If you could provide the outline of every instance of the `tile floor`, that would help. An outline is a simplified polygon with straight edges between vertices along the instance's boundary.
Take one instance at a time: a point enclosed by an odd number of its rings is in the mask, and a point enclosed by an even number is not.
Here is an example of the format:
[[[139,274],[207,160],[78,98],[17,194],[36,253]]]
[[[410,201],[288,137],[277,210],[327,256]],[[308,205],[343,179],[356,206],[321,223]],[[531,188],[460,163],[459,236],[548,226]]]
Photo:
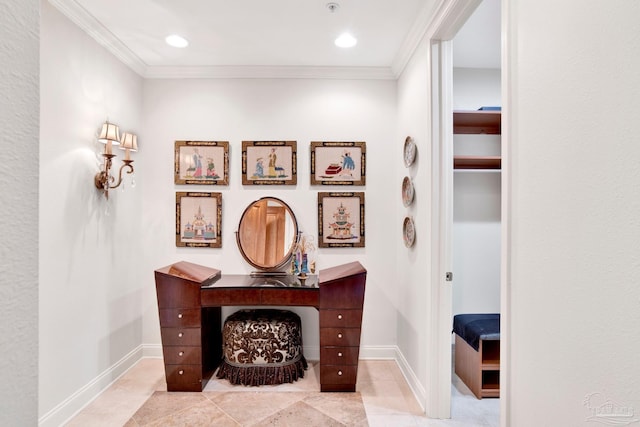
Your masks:
[[[465,385],[454,375],[452,391],[452,419],[448,420],[429,419],[425,417],[412,393],[395,361],[385,360],[361,360],[359,366],[357,389],[361,394],[365,409],[368,424],[372,427],[386,426],[393,427],[411,426],[430,427],[499,427],[499,399],[476,399]],[[154,392],[166,390],[163,360],[147,358],[141,360],[89,405],[67,423],[67,427],[79,427],[124,426],[131,417]],[[317,362],[310,362],[310,367],[305,374],[305,378],[292,384],[259,387],[259,391],[302,391],[306,392],[319,390]],[[207,385],[204,391],[239,391],[256,392],[257,388],[234,386],[223,380],[212,380]]]

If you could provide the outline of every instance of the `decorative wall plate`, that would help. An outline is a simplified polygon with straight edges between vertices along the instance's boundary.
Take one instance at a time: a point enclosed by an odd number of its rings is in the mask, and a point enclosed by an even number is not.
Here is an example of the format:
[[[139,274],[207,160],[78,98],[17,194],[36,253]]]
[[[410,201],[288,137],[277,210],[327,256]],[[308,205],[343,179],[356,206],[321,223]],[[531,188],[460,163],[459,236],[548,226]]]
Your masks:
[[[403,227],[403,237],[405,246],[408,248],[413,246],[415,242],[415,227],[413,219],[410,217],[405,217]]]
[[[413,203],[414,197],[414,188],[413,184],[411,180],[408,176],[405,176],[403,180],[402,187],[402,197],[403,204],[406,208]]]
[[[417,149],[412,137],[407,136],[405,140],[404,147],[404,161],[406,167],[409,167],[414,163]]]

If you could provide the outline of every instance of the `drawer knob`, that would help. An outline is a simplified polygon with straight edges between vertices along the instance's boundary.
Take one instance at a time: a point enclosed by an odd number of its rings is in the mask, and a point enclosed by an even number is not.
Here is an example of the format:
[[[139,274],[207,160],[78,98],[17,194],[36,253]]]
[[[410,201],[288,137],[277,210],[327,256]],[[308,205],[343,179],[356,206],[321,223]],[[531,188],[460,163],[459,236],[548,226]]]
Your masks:
[[[181,350],[178,354],[179,356],[183,356],[184,354],[183,350],[182,352]]]
[[[178,337],[181,338],[183,337],[183,333],[181,331],[179,334],[178,332]]]
[[[182,319],[183,318],[183,314],[181,313],[179,313],[178,316],[179,319]]]
[[[338,357],[343,357],[343,353],[342,352],[338,352]]]
[[[184,374],[184,370],[180,370],[178,373],[180,374],[178,375],[183,375]]]
[[[337,337],[341,339],[343,337],[342,333],[338,333]]]
[[[343,317],[342,314],[338,314],[337,318],[340,320],[342,320]]]
[[[343,374],[341,370],[340,370],[337,372],[338,376],[342,376]]]

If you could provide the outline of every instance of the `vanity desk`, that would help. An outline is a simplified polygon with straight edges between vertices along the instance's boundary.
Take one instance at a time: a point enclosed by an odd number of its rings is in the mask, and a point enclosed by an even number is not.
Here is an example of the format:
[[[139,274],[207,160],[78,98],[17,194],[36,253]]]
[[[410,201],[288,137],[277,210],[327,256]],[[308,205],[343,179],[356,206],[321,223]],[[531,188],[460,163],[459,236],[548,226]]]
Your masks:
[[[366,275],[366,271],[358,261],[322,270],[316,275],[309,275],[304,281],[295,275],[224,275],[215,269],[183,261],[155,270],[156,287],[167,387],[167,391],[201,391],[222,359],[222,330],[221,306],[303,306],[314,307],[319,311],[320,363],[320,383],[322,392],[354,392],[356,384]]]

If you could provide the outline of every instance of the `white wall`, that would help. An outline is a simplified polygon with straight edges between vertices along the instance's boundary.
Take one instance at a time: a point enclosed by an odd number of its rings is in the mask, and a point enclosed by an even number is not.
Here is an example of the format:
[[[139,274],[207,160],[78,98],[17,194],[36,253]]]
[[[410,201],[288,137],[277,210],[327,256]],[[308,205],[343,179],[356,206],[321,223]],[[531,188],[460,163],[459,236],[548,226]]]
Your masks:
[[[506,303],[509,307],[509,373],[506,396],[510,405],[505,425],[522,427],[590,425],[591,409],[609,399],[617,406],[635,411],[635,424],[640,416],[640,365],[638,361],[640,313],[639,215],[640,209],[640,148],[637,125],[640,114],[640,25],[640,1],[620,0],[613,2],[574,0],[538,0],[519,2],[502,1],[509,26],[506,71],[508,154],[511,183],[507,208],[511,228]]]
[[[453,90],[453,110],[476,110],[483,106],[502,106],[500,69],[478,68],[453,68],[454,85]],[[454,40],[453,47],[455,52],[455,38]]]
[[[396,180],[396,163],[389,154],[393,146],[396,116],[396,87],[393,81],[292,80],[286,79],[259,80],[243,79],[145,80],[143,111],[144,133],[148,144],[140,155],[139,181],[144,183],[142,216],[146,219],[142,239],[145,243],[144,257],[139,258],[144,289],[144,343],[160,345],[160,336],[153,270],[183,260],[219,268],[224,274],[245,273],[252,270],[239,253],[234,234],[244,208],[254,200],[267,195],[279,197],[289,204],[297,217],[301,230],[317,237],[317,192],[322,191],[365,191],[366,248],[321,248],[318,253],[318,269],[359,260],[368,271],[362,334],[362,357],[393,356],[396,331],[396,307],[389,302],[397,291],[395,246],[401,239],[395,215],[400,198],[399,184]],[[192,191],[221,191],[223,205],[222,248],[177,248],[175,244],[175,192]],[[241,144],[242,140],[296,140],[298,149],[298,186],[241,186]],[[365,187],[309,186],[310,141],[367,141],[367,175]],[[191,140],[225,140],[230,142],[230,186],[175,186],[173,174],[174,140]],[[309,357],[319,357],[317,310],[295,308],[302,315],[305,349]]]
[[[44,0],[41,4],[41,100],[39,234],[40,241],[39,374],[39,414],[42,425],[58,425],[119,374],[118,364],[140,346],[142,339],[142,309],[145,283],[138,266],[146,257],[141,228],[145,225],[142,209],[144,187],[124,192],[114,190],[110,198],[110,215],[105,214],[107,201],[94,186],[93,179],[99,169],[102,146],[96,142],[96,132],[107,117],[123,129],[140,133],[141,154],[149,151],[154,142],[141,133],[140,119],[142,80]],[[115,150],[119,155],[114,164],[119,167],[123,151]],[[65,402],[63,412],[58,406]]]
[[[427,345],[432,324],[428,310],[431,296],[431,272],[430,253],[432,241],[431,230],[431,156],[429,120],[430,111],[429,64],[429,43],[423,40],[398,81],[398,132],[393,149],[396,153],[389,155],[399,166],[396,179],[395,200],[398,200],[396,207],[395,233],[400,236],[402,232],[402,225],[404,216],[413,216],[416,228],[416,240],[413,248],[406,248],[399,236],[394,243],[397,253],[397,292],[393,299],[398,311],[397,340],[401,358],[400,362],[406,372],[414,374],[408,378],[422,405],[426,405],[426,401],[430,375],[436,374],[427,370],[432,354]],[[402,154],[405,136],[412,136],[417,146],[417,158],[412,167],[407,169],[404,165]],[[410,176],[414,182],[415,192],[414,202],[406,209],[401,202],[400,189],[404,176]]]
[[[454,208],[453,227],[453,314],[468,313],[500,313],[501,211],[501,175],[499,171],[475,170],[456,170],[454,174],[453,204]],[[482,106],[501,106],[500,81],[500,69],[483,69],[453,68],[453,101],[455,110],[476,110]],[[501,135],[476,135],[456,134],[454,138],[454,155],[484,155],[499,156],[501,152]]]
[[[32,0],[17,2],[0,2],[0,102],[0,164],[4,166],[0,170],[0,204],[2,208],[0,212],[0,299],[0,348],[3,354],[0,358],[0,370],[3,374],[0,384],[0,425],[35,425],[37,420],[37,374],[38,272],[38,120],[39,102],[38,79],[39,30],[38,1]]]

